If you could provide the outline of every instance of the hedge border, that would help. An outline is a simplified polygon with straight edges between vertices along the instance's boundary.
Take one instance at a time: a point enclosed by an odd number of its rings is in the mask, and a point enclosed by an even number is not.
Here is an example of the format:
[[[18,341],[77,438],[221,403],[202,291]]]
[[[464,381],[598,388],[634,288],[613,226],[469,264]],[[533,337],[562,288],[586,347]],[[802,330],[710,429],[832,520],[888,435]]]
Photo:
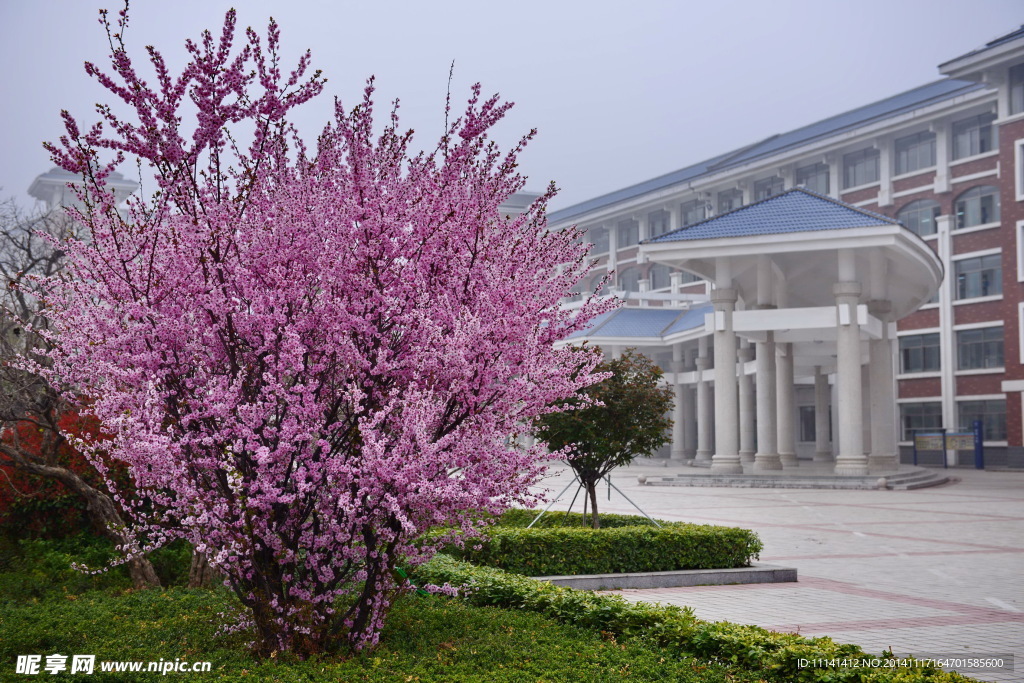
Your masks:
[[[758,627],[721,622],[711,623],[695,619],[691,608],[628,602],[619,596],[599,595],[586,591],[557,586],[490,567],[480,567],[443,555],[439,555],[415,571],[416,581],[463,587],[462,598],[471,604],[536,611],[563,622],[624,637],[642,637],[682,655],[717,661],[757,672],[769,681],[781,683],[921,683],[970,683],[977,680],[929,666],[918,668],[883,668],[855,667],[799,668],[798,660],[852,660],[872,657],[856,645],[836,643],[829,637],[809,638],[795,634],[774,632]]]

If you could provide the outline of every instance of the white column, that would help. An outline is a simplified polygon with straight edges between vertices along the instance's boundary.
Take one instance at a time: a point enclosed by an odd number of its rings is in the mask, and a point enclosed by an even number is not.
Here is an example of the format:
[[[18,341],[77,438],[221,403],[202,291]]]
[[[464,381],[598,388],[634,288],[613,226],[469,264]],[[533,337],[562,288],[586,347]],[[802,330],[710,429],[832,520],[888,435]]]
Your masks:
[[[697,433],[697,442],[696,461],[710,461],[712,457],[711,437],[713,426],[712,409],[709,382],[709,375],[710,361],[707,355],[707,336],[699,339],[700,351],[696,361],[698,380],[696,391]]]
[[[829,400],[830,390],[827,375],[823,374],[820,366],[815,366],[815,389],[814,393],[815,401],[815,447],[814,462],[830,462],[833,458],[829,439],[830,429],[830,419]]]
[[[608,239],[609,247],[608,258],[606,267],[609,272],[613,271],[617,271],[618,261],[618,228],[617,223],[613,223],[607,228],[609,234]],[[618,288],[618,279],[617,272],[612,283]]]
[[[798,463],[795,448],[795,422],[796,418],[793,356],[792,355],[792,344],[788,343],[776,344],[776,366],[777,438],[777,444],[779,459],[783,467],[796,467]]]
[[[691,460],[695,457],[698,448],[697,431],[697,423],[696,386],[684,386],[684,418],[686,425],[684,432],[684,447],[686,459]],[[686,371],[696,370],[696,359],[698,352],[698,348],[690,348],[685,355],[685,367]]]
[[[739,396],[739,454],[741,463],[753,463],[755,452],[755,412],[754,391],[752,378],[746,371],[746,364],[754,358],[754,349],[749,346],[749,342],[744,341],[738,352],[739,366],[738,392]]]
[[[887,137],[880,137],[876,143],[879,153],[879,176],[880,184],[878,196],[878,205],[882,207],[892,206],[892,167],[893,163],[891,154],[892,144],[891,140]]]
[[[650,230],[649,213],[644,212],[636,217],[638,224],[638,237],[639,241],[644,241],[650,237]]]
[[[754,472],[781,470],[782,466],[778,455],[777,438],[776,387],[776,355],[773,331],[765,331],[765,340],[756,342],[756,400],[757,422],[757,449],[753,468]],[[759,255],[757,262],[757,309],[774,309],[775,292],[773,266],[770,258],[765,255]]]
[[[714,306],[715,329],[714,333],[715,425],[715,450],[711,471],[726,474],[737,474],[743,471],[739,456],[739,438],[737,367],[737,339],[733,329],[733,314],[737,297],[736,291],[731,288],[732,280],[729,258],[718,258],[716,265],[717,286],[710,298]]]
[[[934,190],[936,194],[950,191],[950,174],[949,163],[952,157],[950,148],[951,126],[947,119],[930,124],[930,129],[936,136],[936,172],[934,182]]]
[[[836,458],[835,473],[839,475],[868,475],[867,457],[864,453],[862,434],[862,396],[860,350],[860,334],[857,314],[861,285],[855,279],[854,254],[847,249],[839,253],[839,281],[833,287],[837,305],[837,377],[839,424],[839,452]]]
[[[871,341],[869,345],[870,363],[870,408],[872,431],[871,449],[869,456],[869,466],[873,471],[896,470],[899,465],[896,420],[896,391],[894,378],[893,341],[889,336],[890,328],[889,315],[891,311],[891,304],[887,301],[876,301],[869,304],[869,310],[882,321],[883,334],[881,339]]]
[[[670,456],[670,460],[679,461],[685,460],[685,424],[686,416],[685,403],[687,391],[680,380],[680,376],[684,369],[684,350],[682,344],[675,344],[672,348],[673,354],[672,369],[675,376],[673,385],[674,393],[674,402],[672,414],[673,424],[673,429]]]

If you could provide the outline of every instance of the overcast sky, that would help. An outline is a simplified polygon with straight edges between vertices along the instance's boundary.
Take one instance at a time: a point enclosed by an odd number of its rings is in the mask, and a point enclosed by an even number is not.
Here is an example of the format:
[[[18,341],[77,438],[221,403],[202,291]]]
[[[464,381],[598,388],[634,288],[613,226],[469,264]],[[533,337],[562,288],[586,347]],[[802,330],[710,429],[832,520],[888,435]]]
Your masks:
[[[388,1],[246,0],[239,5],[239,25],[263,29],[272,14],[280,24],[285,54],[294,60],[307,47],[329,80],[327,94],[353,103],[368,75],[377,75],[378,102],[401,97],[404,127],[415,128],[419,147],[433,147],[441,131],[449,64],[456,62],[453,99],[462,102],[474,81],[516,103],[497,136],[508,144],[533,126],[540,132],[522,160],[530,189],[541,189],[552,179],[563,189],[552,208],[560,208],[938,79],[937,65],[1024,24],[1024,5],[1018,0],[926,0],[790,1],[523,0],[502,4],[480,0]],[[26,192],[33,178],[52,166],[40,142],[60,136],[59,110],[66,107],[84,123],[95,120],[90,107],[105,95],[81,68],[86,59],[105,64],[106,38],[96,20],[98,7],[121,8],[103,0],[0,0],[0,193],[30,202]],[[128,45],[142,59],[144,45],[155,44],[170,62],[180,64],[184,40],[207,28],[219,29],[230,0],[132,0]],[[305,134],[314,137],[330,114],[331,98],[324,95],[295,117]]]

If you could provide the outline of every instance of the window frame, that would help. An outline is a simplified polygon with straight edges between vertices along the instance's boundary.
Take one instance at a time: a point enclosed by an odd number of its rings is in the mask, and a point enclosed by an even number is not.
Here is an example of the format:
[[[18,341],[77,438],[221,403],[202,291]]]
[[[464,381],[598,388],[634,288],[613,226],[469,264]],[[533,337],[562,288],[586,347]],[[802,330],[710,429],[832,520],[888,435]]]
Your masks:
[[[987,408],[992,404],[1003,404],[1001,413],[994,410],[994,414],[1002,416],[1001,425],[996,421],[997,428],[1001,426],[1001,430],[997,430],[992,436],[987,428],[991,423],[983,419],[983,442],[1002,443],[1007,442],[1007,401],[1005,396],[969,396],[958,396],[956,402],[956,423],[960,431],[968,431],[972,430],[972,425],[966,423],[963,409],[965,404],[982,404]]]
[[[689,200],[685,202],[681,202],[679,207],[680,213],[680,223],[682,227],[688,227],[707,219],[707,207],[705,201],[698,199]],[[692,211],[695,213],[699,211],[701,217],[696,220],[689,220],[689,215]]]
[[[754,201],[761,201],[785,192],[785,181],[781,176],[775,175],[769,177],[760,179],[754,182],[753,191]]]
[[[616,221],[616,246],[617,250],[638,245],[640,240],[639,229],[639,221],[633,218],[629,218]]]
[[[1002,297],[1002,251],[966,256],[953,261],[953,268],[955,280],[954,301],[968,301],[980,299]],[[980,267],[968,272],[984,272],[988,270],[994,270],[990,267],[986,270],[984,261],[988,258],[990,265],[993,261],[993,257],[999,260],[998,275],[989,279],[999,291],[987,292],[973,296],[969,296],[962,292],[961,281],[962,274],[961,269],[964,264],[977,261]]]
[[[922,198],[910,202],[901,208],[896,215],[896,219],[905,225],[905,227],[921,237],[925,237],[937,234],[937,219],[941,214],[941,205],[938,201],[928,198]],[[904,217],[908,212],[919,213],[928,209],[932,209],[932,216],[931,220],[932,228],[931,232],[922,232],[908,224]],[[921,221],[917,221],[919,226]]]
[[[828,164],[823,162],[818,162],[797,168],[795,174],[796,184],[805,186],[808,190],[823,195],[828,195],[831,188],[830,168]],[[824,190],[817,187],[818,184],[816,180],[814,188],[807,180],[820,178],[824,176]]]
[[[932,332],[919,332],[898,336],[899,364],[899,375],[912,375],[941,372],[941,334],[937,331]],[[913,354],[914,349],[920,349],[920,363],[908,368],[907,357]],[[934,349],[934,368],[928,361],[931,357],[930,349]],[[920,339],[921,343],[910,346],[909,342]],[[928,342],[934,343],[925,343],[926,337]]]
[[[1005,329],[1002,323],[996,325],[955,330],[956,368],[958,372],[985,371],[1005,371]],[[976,339],[963,341],[968,336]],[[965,364],[965,357],[971,361]],[[970,359],[971,355],[978,358]],[[998,351],[991,354],[998,347]]]
[[[930,131],[922,131],[896,139],[893,144],[894,168],[894,175],[899,176],[917,173],[936,167],[937,163],[937,137],[935,133]],[[926,148],[925,163],[921,163],[921,148]]]
[[[878,183],[881,175],[880,152],[876,147],[868,147],[848,153],[843,156],[843,189],[848,190],[854,188],[867,186]],[[862,168],[871,168],[872,172],[861,178]]]
[[[908,430],[924,430],[933,429],[938,430],[942,429],[943,421],[942,400],[915,400],[913,401],[905,401],[899,403],[899,420],[901,441],[906,442],[912,442],[912,437],[913,433]],[[912,417],[929,417],[938,419],[937,425],[926,425],[910,427],[907,422],[908,415],[904,412],[906,407],[915,407],[918,406],[928,406],[936,408],[937,411],[924,415],[918,415]]]
[[[982,226],[995,225],[999,224],[1001,220],[1000,192],[998,187],[993,185],[978,185],[967,189],[958,195],[953,204],[953,223],[952,230],[959,231]],[[969,213],[977,213],[980,222],[972,223],[966,223]],[[973,212],[965,203],[977,200],[978,206]],[[986,208],[986,199],[990,200]],[[986,217],[990,220],[982,220]]]
[[[744,207],[743,200],[743,191],[739,189],[732,189],[719,192],[717,196],[717,210],[719,215]],[[734,205],[732,199],[729,199],[730,204],[730,208],[723,208],[723,198],[727,196],[738,197],[738,203]]]
[[[951,128],[951,146],[952,160],[956,161],[970,158],[997,151],[998,147],[998,128],[992,124],[996,118],[995,112],[984,112],[953,122]],[[966,149],[962,149],[962,142],[966,134]]]

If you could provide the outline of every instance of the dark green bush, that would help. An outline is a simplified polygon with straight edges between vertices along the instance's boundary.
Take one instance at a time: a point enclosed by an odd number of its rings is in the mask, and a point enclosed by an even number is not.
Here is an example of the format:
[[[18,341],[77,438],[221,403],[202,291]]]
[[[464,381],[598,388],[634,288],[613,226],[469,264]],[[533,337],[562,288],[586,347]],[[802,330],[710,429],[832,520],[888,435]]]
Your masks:
[[[628,602],[617,596],[603,595],[557,586],[492,568],[476,566],[441,555],[416,570],[416,579],[422,582],[467,587],[463,598],[471,604],[506,607],[539,612],[564,622],[596,629],[622,637],[639,637],[655,646],[664,647],[681,656],[694,656],[731,665],[741,670],[754,671],[767,680],[781,683],[814,682],[854,683],[919,682],[953,683],[973,680],[932,667],[891,669],[859,667],[798,668],[799,659],[816,660],[849,659],[870,657],[857,646],[836,643],[829,638],[807,638],[795,634],[772,632],[756,626],[704,622],[696,619],[690,609]]]
[[[667,523],[661,528],[650,526],[614,526],[598,529],[559,526],[524,528],[499,524],[484,530],[482,538],[467,542],[463,548],[451,546],[444,551],[460,559],[531,576],[592,574],[744,567],[758,555],[763,546],[756,534],[748,530],[726,527],[680,523]]]
[[[132,585],[125,566],[108,567],[110,561],[116,557],[112,541],[88,533],[64,538],[15,540],[0,535],[0,601],[20,601],[38,599],[51,592],[78,593],[93,590],[122,591],[129,589]],[[190,546],[181,541],[177,541],[148,555],[164,587],[187,584],[191,552]],[[73,562],[104,572],[84,573],[73,568]]]

